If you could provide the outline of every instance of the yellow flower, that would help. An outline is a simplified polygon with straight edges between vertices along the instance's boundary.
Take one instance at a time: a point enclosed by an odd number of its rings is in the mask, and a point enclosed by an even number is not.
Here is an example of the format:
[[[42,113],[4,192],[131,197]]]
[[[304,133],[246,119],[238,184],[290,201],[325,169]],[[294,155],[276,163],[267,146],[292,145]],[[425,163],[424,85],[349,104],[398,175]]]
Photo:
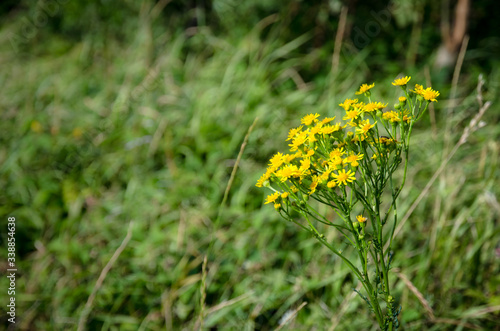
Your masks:
[[[328,188],[332,188],[336,186],[336,184],[334,180],[332,180],[328,182],[327,185]]]
[[[362,216],[363,215],[358,215],[356,218],[359,223],[363,223],[367,221],[367,218]]]
[[[358,99],[347,99],[344,101],[345,102],[338,105],[342,107],[347,111],[350,107],[350,106],[358,102]]]
[[[441,94],[437,91],[433,90],[430,87],[426,89],[421,91],[420,94],[426,100],[430,102],[437,102],[436,97],[437,97]]]
[[[349,163],[354,167],[355,167],[359,165],[358,161],[363,159],[364,154],[357,154],[359,155],[354,154],[350,154],[344,161]]]
[[[335,115],[334,117],[328,118],[328,117],[323,119],[320,123],[323,125],[324,124],[326,124],[334,120],[335,119]]]
[[[275,209],[278,210],[281,208],[281,204],[279,203],[275,203],[274,206]]]
[[[364,102],[360,102],[353,105],[354,108],[362,109],[365,105],[365,104]]]
[[[330,152],[329,154],[329,158],[332,160],[336,158],[340,158],[342,155],[346,153],[343,147],[339,148],[337,148]]]
[[[341,128],[340,124],[337,124],[333,125],[327,125],[323,127],[322,128],[320,132],[320,133],[325,134],[330,134],[334,132],[339,131]]]
[[[317,119],[320,115],[316,113],[317,114],[309,114],[305,116],[301,119],[301,123],[305,124],[306,125],[311,125],[312,123],[317,121]]]
[[[338,185],[342,184],[347,185],[348,182],[351,182],[355,180],[354,172],[353,172],[350,170],[349,169],[347,173],[345,170],[346,169],[343,169],[339,171],[338,175],[334,174],[333,175],[333,176],[335,180]]]
[[[404,103],[406,101],[406,97],[402,96],[401,97],[400,96],[398,100],[400,101],[398,102]]]
[[[305,156],[303,157],[308,158],[309,158],[315,154],[315,150],[313,149],[308,149]]]
[[[313,194],[315,192],[318,185],[318,178],[315,176],[314,175],[313,180],[310,186],[310,191],[309,195]]]
[[[301,131],[302,127],[301,125],[300,127],[291,129],[289,132],[288,137],[286,140],[286,141],[291,140],[295,137],[295,135]]]
[[[416,84],[415,83],[415,87],[413,91],[413,92],[420,95],[421,91],[423,91],[423,89],[422,85]]]
[[[300,151],[295,152],[297,153],[291,154],[284,154],[283,157],[284,163],[289,163],[295,159],[302,156],[302,152]]]
[[[383,119],[388,120],[394,123],[395,122],[400,122],[401,120],[398,115],[399,114],[393,111],[388,111],[390,112],[385,112],[382,116]]]
[[[367,134],[367,133],[370,129],[374,127],[377,122],[373,123],[375,124],[370,124],[369,120],[368,119],[364,121],[361,121],[359,125],[359,126],[356,130],[357,133],[362,134]]]
[[[276,176],[280,179],[281,182],[285,182],[287,180],[291,177],[297,177],[301,174],[297,166],[295,165],[287,165],[281,169],[276,172]]]
[[[300,172],[302,173],[309,169],[310,167],[310,159],[308,158],[300,161],[301,165],[299,169]]]
[[[332,170],[328,169],[326,171],[321,174],[318,178],[318,181],[321,183],[323,183],[328,180],[330,175],[331,171]]]
[[[343,164],[343,161],[341,157],[333,157],[335,158],[330,158],[328,162],[328,165],[335,169],[336,169]]]
[[[388,105],[386,104],[384,105],[383,103],[379,102],[370,102],[363,107],[363,111],[366,112],[372,112],[381,109],[385,108]]]
[[[409,116],[410,114],[409,110],[405,110],[407,111],[404,111],[403,116],[403,121],[406,121],[407,123],[411,123],[410,122],[412,118],[413,117]]]
[[[355,119],[359,116],[361,112],[357,109],[355,109],[351,111],[346,111],[346,116],[343,117],[343,120],[349,120],[351,121]]]
[[[294,137],[292,144],[289,144],[290,147],[291,145],[291,151],[294,151],[298,149],[298,147],[304,144],[307,138],[307,132],[303,131]]]
[[[359,95],[365,93],[369,90],[375,86],[374,82],[373,84],[370,85],[366,84],[362,84],[359,89],[360,90],[354,93],[357,95]]]
[[[391,85],[398,86],[403,86],[407,85],[407,84],[411,78],[411,76],[406,76],[404,77],[393,80],[395,81],[391,83],[393,84]]]
[[[292,186],[290,189],[293,193],[297,193],[298,192],[298,188],[296,186]]]
[[[284,155],[279,152],[278,151],[270,160],[270,164],[269,162],[270,167],[275,168],[275,169],[281,166],[284,161]]]
[[[266,172],[266,173],[263,174],[257,182],[256,185],[256,187],[260,187],[264,186],[264,183],[269,179],[271,175],[275,170],[275,168],[269,167]]]
[[[320,133],[323,124],[319,123],[313,127],[309,130],[308,137],[309,142],[313,142],[317,141],[316,137],[314,136],[318,133]]]
[[[279,198],[280,194],[279,192],[276,192],[272,194],[267,196],[265,204],[273,203]]]
[[[263,174],[259,179],[256,184],[256,187],[262,187],[264,183],[264,182],[269,178],[264,176],[267,174]]]
[[[330,125],[328,125],[324,126],[321,130],[320,133],[325,134],[330,134],[334,132],[335,131],[335,127]]]
[[[287,192],[285,192],[281,194],[281,198],[284,199],[286,199],[289,195],[289,193]]]

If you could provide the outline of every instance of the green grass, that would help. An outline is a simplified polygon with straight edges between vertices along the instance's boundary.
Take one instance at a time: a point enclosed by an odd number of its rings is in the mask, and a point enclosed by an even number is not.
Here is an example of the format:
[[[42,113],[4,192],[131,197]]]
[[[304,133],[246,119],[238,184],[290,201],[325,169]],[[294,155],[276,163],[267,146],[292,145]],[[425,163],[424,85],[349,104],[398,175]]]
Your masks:
[[[74,329],[101,272],[126,235],[129,222],[135,221],[131,240],[106,277],[94,301],[87,325],[89,330],[184,330],[192,329],[198,319],[203,257],[208,253],[204,328],[274,330],[286,313],[308,302],[283,329],[304,330],[328,330],[356,283],[343,264],[311,238],[283,220],[268,206],[263,206],[265,191],[253,187],[274,151],[283,150],[288,129],[297,125],[302,115],[312,112],[341,117],[340,103],[362,84],[376,77],[367,66],[370,48],[343,58],[338,74],[330,74],[330,57],[318,50],[305,53],[302,46],[312,38],[310,32],[290,41],[277,38],[282,25],[258,26],[244,34],[217,34],[204,27],[192,38],[171,29],[162,32],[157,24],[143,17],[138,29],[127,29],[125,41],[89,34],[76,43],[46,32],[45,40],[30,53],[20,56],[13,52],[6,35],[20,23],[12,18],[0,34],[1,92],[0,151],[1,215],[16,216],[19,275],[17,297],[20,329],[60,330]],[[400,319],[404,330],[451,330],[464,328],[450,323],[467,323],[481,329],[498,329],[500,297],[499,231],[499,92],[500,69],[484,72],[486,83],[485,99],[494,102],[483,119],[487,125],[469,137],[419,204],[394,242],[395,265],[426,298],[440,322],[432,322],[419,301],[404,282],[392,275],[403,308]],[[408,182],[398,204],[403,214],[411,206],[477,111],[475,88],[480,68],[469,66],[466,60],[459,83],[457,107],[448,110],[451,79],[438,76],[433,87],[443,92],[435,110],[437,124],[434,131],[428,116],[414,130]],[[337,330],[374,330],[371,317],[359,296],[349,300]],[[250,136],[219,224],[215,223],[222,197],[246,131],[257,116],[259,120]],[[376,97],[394,101],[395,89],[389,84],[399,72],[388,72],[385,79],[376,78]],[[424,66],[402,70],[416,82],[425,82]],[[309,80],[300,78],[313,64],[325,69]],[[329,240],[339,239],[335,233],[326,233]],[[0,282],[2,290],[7,284],[4,276]],[[496,307],[493,312],[483,312],[486,307]],[[214,237],[212,251],[206,251]],[[2,248],[6,238],[2,230]],[[5,248],[0,256],[5,261]]]

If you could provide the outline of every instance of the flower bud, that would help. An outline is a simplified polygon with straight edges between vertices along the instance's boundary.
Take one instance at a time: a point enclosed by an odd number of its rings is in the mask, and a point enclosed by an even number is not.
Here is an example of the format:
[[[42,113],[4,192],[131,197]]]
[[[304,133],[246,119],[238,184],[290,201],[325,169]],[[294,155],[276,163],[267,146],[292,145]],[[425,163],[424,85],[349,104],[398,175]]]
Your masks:
[[[406,105],[406,97],[402,97],[404,96],[398,98],[399,102],[399,103],[402,107]]]

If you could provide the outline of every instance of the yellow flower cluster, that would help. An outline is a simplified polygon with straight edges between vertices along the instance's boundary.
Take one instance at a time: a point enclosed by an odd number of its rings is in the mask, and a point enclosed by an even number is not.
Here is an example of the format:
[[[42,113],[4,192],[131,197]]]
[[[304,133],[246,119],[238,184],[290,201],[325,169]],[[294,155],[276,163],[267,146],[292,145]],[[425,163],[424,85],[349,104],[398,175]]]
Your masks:
[[[358,167],[372,167],[371,162],[377,164],[393,150],[402,144],[398,140],[394,126],[399,125],[408,125],[416,116],[414,109],[406,108],[410,95],[406,89],[407,84],[411,77],[406,77],[395,80],[392,84],[396,86],[401,86],[405,91],[406,97],[399,97],[399,104],[395,106],[397,110],[382,111],[388,104],[371,100],[369,91],[375,84],[368,85],[364,83],[355,94],[365,94],[369,102],[365,103],[356,99],[347,99],[338,105],[345,110],[342,119],[346,122],[338,121],[334,123],[335,117],[328,117],[321,119],[321,115],[317,113],[308,114],[301,119],[302,125],[289,131],[287,139],[290,149],[288,154],[277,153],[271,158],[267,169],[257,182],[256,187],[270,187],[272,183],[278,186],[283,193],[273,188],[274,193],[268,196],[265,203],[273,203],[275,208],[279,210],[283,203],[288,204],[290,199],[301,200],[318,192],[329,192],[336,195],[340,192],[346,192],[344,187],[355,185],[357,180]],[[417,84],[412,92],[429,102],[434,101],[440,93],[429,88],[425,89]],[[379,134],[377,123],[385,128],[388,137]],[[365,156],[366,152],[371,155]]]
[[[427,101],[432,102],[437,102],[437,97],[441,94],[437,91],[436,91],[429,87],[425,89],[420,85],[416,83],[414,91],[413,92],[418,95],[422,97]]]
[[[287,141],[291,140],[289,154],[276,153],[270,160],[268,169],[257,182],[257,187],[262,187],[269,180],[280,183],[284,183],[286,187],[293,185],[310,195],[314,193],[320,185],[331,189],[340,185],[347,185],[355,180],[355,170],[364,155],[345,148],[350,140],[345,131],[347,125],[356,128],[356,136],[367,136],[374,126],[369,119],[356,121],[357,116],[353,117],[349,123],[345,124],[341,123],[330,124],[336,117],[319,119],[320,114],[308,114],[301,119],[301,123],[305,125],[290,130]],[[268,197],[266,203],[275,202],[279,197],[279,193],[274,193]],[[357,104],[352,106],[361,107],[357,112],[360,116],[362,112],[362,105]],[[348,114],[353,110],[347,110]]]

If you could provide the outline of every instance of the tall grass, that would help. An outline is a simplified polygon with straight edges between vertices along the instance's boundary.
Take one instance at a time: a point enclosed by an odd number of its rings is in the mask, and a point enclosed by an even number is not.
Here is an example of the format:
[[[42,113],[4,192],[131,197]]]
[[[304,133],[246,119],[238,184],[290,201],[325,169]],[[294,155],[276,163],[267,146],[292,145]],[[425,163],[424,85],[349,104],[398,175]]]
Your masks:
[[[2,188],[0,214],[16,216],[19,269],[17,301],[21,329],[75,329],[98,278],[126,235],[128,222],[135,220],[132,237],[98,289],[87,319],[87,329],[191,330],[198,319],[203,258],[214,235],[213,255],[207,267],[204,328],[269,330],[277,328],[298,330],[329,329],[335,320],[339,330],[373,330],[357,299],[345,301],[356,285],[344,266],[313,240],[281,220],[273,211],[262,207],[263,195],[254,185],[271,154],[282,147],[287,130],[298,118],[312,111],[340,117],[338,104],[370,76],[365,60],[370,54],[369,48],[341,59],[338,71],[333,74],[317,49],[306,54],[300,46],[312,38],[308,32],[292,40],[280,40],[279,30],[287,28],[270,16],[253,29],[239,36],[214,34],[209,28],[199,27],[195,35],[161,29],[147,15],[140,18],[139,30],[128,31],[125,41],[89,35],[74,43],[49,34],[30,56],[16,56],[7,42],[0,43],[0,110],[0,181]],[[498,103],[500,70],[485,73],[487,91],[483,98],[494,102],[483,119],[486,125],[469,137],[413,212],[395,244],[399,271],[413,286],[399,278],[391,280],[403,298],[402,325],[409,330],[437,330],[473,327],[480,329],[498,329],[500,296],[499,287],[499,152]],[[414,147],[407,187],[402,193],[400,207],[405,213],[449,152],[443,142],[446,138],[453,145],[478,109],[476,98],[477,73],[472,68],[460,77],[457,93],[458,102],[446,99],[450,80],[433,87],[443,92],[443,99],[436,106],[436,131],[433,135],[429,119],[414,129]],[[214,227],[217,212],[246,131],[257,115],[260,120],[249,137],[219,225]],[[303,72],[318,61],[326,73],[310,79],[303,78]],[[436,319],[432,319],[413,289],[418,290],[430,306]],[[425,80],[423,68],[408,68],[416,80]],[[14,18],[0,33],[0,40],[6,41],[8,30],[18,23]],[[388,86],[398,71],[376,84]],[[449,102],[457,105],[446,112]]]

